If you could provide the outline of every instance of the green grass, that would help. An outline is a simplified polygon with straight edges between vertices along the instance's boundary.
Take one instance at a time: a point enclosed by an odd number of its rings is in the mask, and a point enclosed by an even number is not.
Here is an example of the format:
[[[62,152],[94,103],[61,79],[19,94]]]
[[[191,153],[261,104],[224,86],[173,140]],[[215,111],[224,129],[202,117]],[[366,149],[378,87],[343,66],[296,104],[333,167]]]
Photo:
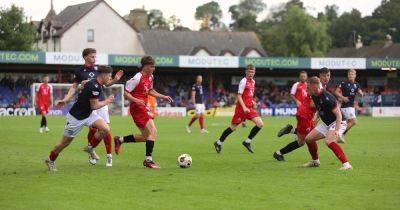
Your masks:
[[[340,166],[339,162],[323,142],[318,142],[321,164],[321,168],[305,169],[298,166],[308,161],[309,156],[305,147],[286,156],[286,162],[277,162],[272,157],[272,153],[292,140],[294,136],[288,135],[280,139],[275,138],[278,129],[289,122],[294,123],[294,118],[264,118],[265,127],[254,140],[255,154],[250,154],[242,147],[241,142],[248,134],[251,128],[240,128],[228,138],[223,147],[222,155],[215,154],[212,144],[229,123],[231,118],[207,118],[207,124],[211,134],[201,135],[197,129],[197,122],[193,134],[188,134],[183,130],[188,118],[178,119],[156,118],[159,137],[155,146],[154,158],[161,166],[162,170],[151,170],[141,167],[144,156],[144,144],[127,144],[122,146],[122,153],[118,156],[114,155],[114,167],[106,169],[104,165],[104,147],[102,143],[97,150],[102,158],[96,166],[89,166],[86,155],[80,150],[86,143],[87,128],[83,130],[70,146],[59,157],[57,164],[59,170],[56,174],[49,173],[42,161],[61,136],[64,124],[64,118],[51,116],[48,120],[51,130],[47,135],[38,133],[39,117],[0,117],[0,209],[186,209],[369,209],[400,209],[400,203],[400,118],[379,118],[359,117],[359,123],[346,137],[347,143],[343,147],[354,167],[354,171],[342,172],[337,170]],[[138,131],[133,125],[130,117],[112,117],[112,134],[126,134]],[[176,159],[181,153],[189,153],[193,158],[193,166],[188,169],[177,168]]]

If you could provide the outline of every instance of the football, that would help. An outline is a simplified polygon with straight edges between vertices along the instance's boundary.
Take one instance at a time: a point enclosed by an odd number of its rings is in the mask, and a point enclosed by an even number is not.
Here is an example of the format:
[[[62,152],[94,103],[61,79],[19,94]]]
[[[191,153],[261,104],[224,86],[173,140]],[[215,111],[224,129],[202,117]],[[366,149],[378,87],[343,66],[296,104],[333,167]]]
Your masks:
[[[183,154],[179,156],[177,162],[178,160],[178,163],[179,167],[184,168],[189,168],[192,164],[192,157],[189,155],[187,154]]]

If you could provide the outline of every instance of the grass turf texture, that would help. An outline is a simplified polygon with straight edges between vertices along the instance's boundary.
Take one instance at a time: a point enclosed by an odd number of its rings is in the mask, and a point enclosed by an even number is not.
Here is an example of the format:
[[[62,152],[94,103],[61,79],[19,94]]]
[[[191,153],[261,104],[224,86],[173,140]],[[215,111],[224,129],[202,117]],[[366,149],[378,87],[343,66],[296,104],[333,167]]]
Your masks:
[[[295,123],[294,118],[264,118],[265,126],[255,138],[253,145],[255,153],[250,155],[241,144],[247,136],[253,124],[248,122],[248,128],[240,128],[225,141],[221,155],[216,154],[212,145],[229,123],[231,118],[206,118],[210,134],[201,135],[196,122],[192,134],[187,134],[184,127],[189,118],[175,119],[159,118],[155,120],[158,127],[158,139],[155,146],[154,159],[162,166],[161,170],[146,169],[141,165],[144,158],[144,144],[124,144],[120,156],[114,155],[114,167],[105,169],[105,159],[103,142],[97,149],[101,159],[96,166],[90,166],[87,161],[87,156],[81,149],[86,143],[87,128],[85,128],[68,148],[61,153],[57,162],[58,172],[54,174],[48,172],[42,161],[61,136],[65,120],[61,117],[48,117],[51,133],[43,134],[38,133],[39,117],[0,117],[0,142],[2,146],[0,156],[0,209],[179,209],[350,209],[400,209],[400,167],[398,163],[400,156],[400,118],[378,118],[360,117],[358,125],[346,136],[347,144],[342,145],[355,170],[346,172],[337,171],[341,164],[323,142],[318,142],[320,158],[322,164],[320,168],[306,169],[298,167],[310,159],[305,147],[285,156],[287,162],[277,162],[272,157],[272,153],[294,139],[294,135],[287,135],[279,139],[275,137],[278,129],[290,122]],[[136,130],[129,117],[112,117],[112,131],[113,135],[128,134]],[[183,153],[189,153],[193,158],[193,166],[188,169],[182,169],[177,166],[177,156]]]

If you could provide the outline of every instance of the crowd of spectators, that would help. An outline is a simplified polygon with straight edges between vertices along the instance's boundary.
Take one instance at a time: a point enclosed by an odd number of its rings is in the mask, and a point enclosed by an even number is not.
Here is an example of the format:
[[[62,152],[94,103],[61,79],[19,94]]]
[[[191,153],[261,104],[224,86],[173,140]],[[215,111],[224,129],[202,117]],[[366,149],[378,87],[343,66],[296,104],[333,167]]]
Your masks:
[[[11,107],[15,108],[22,107],[32,107],[31,84],[35,83],[39,83],[41,79],[41,75],[31,74],[2,74],[0,77],[0,108]],[[158,100],[157,102],[158,106],[186,107],[190,108],[194,107],[190,99],[191,88],[194,82],[192,76],[182,76],[178,77],[172,76],[159,76],[155,81],[154,86],[159,92],[170,95],[174,100],[173,104],[168,104],[164,101]],[[290,88],[294,81],[290,81],[285,85],[278,85],[271,81],[258,81],[254,99],[261,108],[282,108],[295,107],[295,103],[291,100],[290,93]],[[365,97],[360,100],[362,106],[400,105],[400,82],[396,80],[388,82],[391,83],[383,87],[369,86],[363,89],[365,93]],[[208,108],[215,107],[228,107],[236,104],[236,92],[239,85],[232,85],[230,80],[216,80],[214,81],[213,92],[209,93],[209,85],[206,80],[203,84],[206,105]],[[331,91],[335,88],[334,84],[328,87]],[[55,77],[51,77],[51,82],[56,83]],[[67,83],[71,83],[72,81],[64,81]],[[211,93],[213,97],[209,97]]]

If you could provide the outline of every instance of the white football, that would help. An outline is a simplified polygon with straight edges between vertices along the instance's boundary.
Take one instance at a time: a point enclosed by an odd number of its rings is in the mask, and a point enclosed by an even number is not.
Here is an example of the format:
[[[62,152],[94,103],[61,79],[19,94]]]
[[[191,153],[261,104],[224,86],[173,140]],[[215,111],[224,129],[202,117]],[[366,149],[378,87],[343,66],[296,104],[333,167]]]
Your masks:
[[[183,154],[179,156],[177,162],[178,160],[178,165],[182,168],[189,168],[192,164],[192,157],[188,154]]]

